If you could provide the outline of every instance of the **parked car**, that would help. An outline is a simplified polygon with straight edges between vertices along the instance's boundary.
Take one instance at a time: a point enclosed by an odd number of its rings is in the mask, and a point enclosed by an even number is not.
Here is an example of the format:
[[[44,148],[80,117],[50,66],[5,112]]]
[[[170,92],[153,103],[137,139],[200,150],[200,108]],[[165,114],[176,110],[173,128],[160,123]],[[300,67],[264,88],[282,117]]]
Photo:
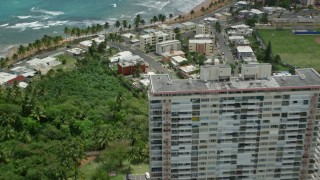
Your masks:
[[[149,172],[146,172],[145,174],[145,178],[148,179],[150,179],[150,175]]]
[[[132,176],[129,172],[126,176],[126,180],[132,180]]]

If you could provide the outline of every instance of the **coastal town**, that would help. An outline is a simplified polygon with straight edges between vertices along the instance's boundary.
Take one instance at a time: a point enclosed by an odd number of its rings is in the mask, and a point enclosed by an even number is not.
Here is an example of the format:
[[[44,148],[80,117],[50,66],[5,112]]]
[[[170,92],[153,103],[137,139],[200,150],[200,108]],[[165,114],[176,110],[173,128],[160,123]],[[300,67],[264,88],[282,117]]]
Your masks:
[[[63,36],[46,36],[27,45],[21,45],[0,60],[1,102],[12,103],[7,107],[0,107],[0,142],[22,141],[18,146],[22,147],[36,139],[42,142],[66,140],[63,144],[48,146],[46,150],[59,154],[53,158],[60,162],[45,169],[45,177],[68,179],[124,179],[128,180],[147,179],[320,179],[318,168],[319,164],[320,86],[319,64],[320,32],[320,11],[318,1],[302,1],[298,4],[285,2],[270,4],[264,1],[214,1],[208,0],[189,11],[176,16],[160,14],[146,20],[138,13],[133,20],[119,19],[113,24],[98,24],[86,27],[65,27]],[[13,158],[15,151],[0,145],[0,164],[10,164],[9,158]],[[41,177],[37,173],[26,170],[19,166],[18,173],[21,177]],[[33,145],[29,149],[16,152],[21,158],[30,155],[33,149],[38,150],[40,145]],[[13,112],[22,115],[14,121],[15,116],[6,116]],[[66,152],[69,162],[59,158]],[[47,83],[52,90],[45,89]],[[12,131],[17,131],[16,135],[10,135]],[[76,86],[68,88],[69,83]],[[47,158],[40,163],[46,164]],[[65,165],[60,169],[59,163]],[[55,170],[50,175],[51,168]]]
[[[255,64],[258,66],[259,62],[266,62],[265,60],[257,59],[257,53],[261,49],[266,49],[267,44],[257,34],[257,30],[262,29],[298,29],[296,30],[316,29],[320,27],[320,21],[317,10],[310,10],[306,9],[301,12],[296,13],[280,7],[262,7],[257,10],[252,2],[240,1],[230,4],[215,11],[193,19],[179,23],[172,23],[173,20],[161,21],[159,20],[153,24],[146,25],[138,31],[134,30],[123,30],[125,27],[118,26],[122,31],[117,32],[121,39],[116,41],[112,40],[108,41],[108,36],[101,33],[95,37],[82,41],[77,45],[68,46],[57,53],[48,53],[41,58],[35,57],[31,57],[20,62],[10,65],[11,68],[5,69],[1,72],[0,80],[1,84],[12,85],[16,80],[23,89],[27,86],[27,80],[37,74],[44,75],[56,66],[61,67],[62,62],[57,57],[63,54],[73,57],[78,57],[87,51],[94,41],[97,45],[106,41],[106,48],[112,48],[117,49],[118,53],[110,57],[110,67],[117,69],[118,74],[126,76],[133,76],[133,83],[138,86],[149,87],[148,75],[158,73],[169,73],[174,78],[190,78],[195,79],[199,78],[199,72],[202,65],[224,65],[232,67],[232,73],[236,76],[241,76],[241,68],[243,64]],[[280,75],[284,74],[288,75],[297,66],[279,62],[277,62],[288,67],[286,71],[275,71],[274,73]],[[258,48],[254,49],[250,46],[259,42]],[[143,74],[143,76],[136,78],[137,72]],[[174,19],[181,19],[180,15]]]

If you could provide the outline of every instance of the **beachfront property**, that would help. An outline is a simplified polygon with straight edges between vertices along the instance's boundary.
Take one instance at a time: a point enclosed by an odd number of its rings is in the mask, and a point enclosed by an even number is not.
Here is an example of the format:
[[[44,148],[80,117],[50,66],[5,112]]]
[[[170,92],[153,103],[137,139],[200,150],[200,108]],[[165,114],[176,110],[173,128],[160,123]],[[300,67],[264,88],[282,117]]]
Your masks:
[[[124,39],[124,40],[133,44],[134,43],[136,43],[140,41],[135,37],[137,36],[131,33],[126,33],[121,35]]]
[[[156,44],[160,42],[172,40],[175,40],[175,34],[176,33],[172,32],[165,33],[161,31],[155,31],[147,34],[143,35],[140,36],[140,43],[139,41],[140,46],[140,50],[144,52],[145,52],[157,49],[156,48]]]
[[[213,34],[213,29],[212,25],[208,24],[197,24],[196,27],[196,34]]]
[[[177,51],[181,50],[181,42],[178,40],[168,40],[170,41],[165,41],[157,43],[156,46],[156,52],[158,55],[162,55],[164,53],[172,51],[170,50]]]
[[[231,36],[251,36],[253,31],[252,27],[251,29],[250,26],[244,24],[240,24],[240,25],[231,26],[229,30],[226,32]]]
[[[271,26],[277,29],[301,29],[306,30],[315,29],[319,29],[320,27],[320,17],[312,17],[314,18],[306,17],[292,17],[288,18],[273,18],[270,20]]]
[[[26,62],[26,67],[30,69],[36,70],[37,71],[43,75],[44,75],[50,70],[54,67],[59,65],[62,64],[59,60],[58,61],[56,57],[47,56],[49,57],[42,58],[44,59],[35,58]]]
[[[35,75],[37,72],[35,70],[28,68],[25,66],[17,66],[15,67],[10,69],[10,73],[17,75],[20,75],[26,78],[35,76]]]
[[[220,21],[225,21],[226,20],[226,16],[222,15],[224,14],[218,13],[216,13],[215,12],[214,17]]]
[[[196,53],[202,54],[206,56],[211,56],[213,53],[213,43],[212,39],[192,39],[190,40],[189,41],[189,52],[198,52]]]
[[[17,75],[4,72],[0,72],[0,85],[3,85],[9,81],[17,77]]]
[[[226,65],[219,67],[212,66],[201,68],[200,79],[171,79],[169,75],[161,74],[151,76],[151,83],[148,94],[149,102],[149,136],[150,158],[150,172],[152,179],[315,179],[319,179],[318,169],[319,165],[318,158],[320,154],[318,150],[320,114],[320,75],[313,69],[296,69],[296,75],[288,76],[271,76],[271,64],[259,70],[245,64],[242,71],[247,72],[243,77],[231,77],[231,68]]]

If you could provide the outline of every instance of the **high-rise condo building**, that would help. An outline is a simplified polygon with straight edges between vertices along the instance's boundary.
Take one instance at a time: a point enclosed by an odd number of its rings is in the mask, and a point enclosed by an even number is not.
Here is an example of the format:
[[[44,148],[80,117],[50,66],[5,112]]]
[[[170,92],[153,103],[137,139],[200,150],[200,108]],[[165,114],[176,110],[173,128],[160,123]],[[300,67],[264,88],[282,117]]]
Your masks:
[[[150,169],[151,179],[183,179],[187,180],[194,179],[248,179],[253,180],[270,179],[288,180],[297,179],[320,179],[318,171],[320,159],[320,149],[317,145],[320,141],[319,134],[320,106],[319,100],[320,90],[320,75],[313,69],[296,69],[296,75],[285,76],[271,76],[271,64],[260,64],[254,65],[246,64],[241,67],[241,76],[236,78],[231,77],[231,68],[225,65],[215,66],[206,66],[201,68],[200,79],[172,80],[169,76],[164,74],[151,76],[151,84],[149,92],[149,107],[150,155]]]

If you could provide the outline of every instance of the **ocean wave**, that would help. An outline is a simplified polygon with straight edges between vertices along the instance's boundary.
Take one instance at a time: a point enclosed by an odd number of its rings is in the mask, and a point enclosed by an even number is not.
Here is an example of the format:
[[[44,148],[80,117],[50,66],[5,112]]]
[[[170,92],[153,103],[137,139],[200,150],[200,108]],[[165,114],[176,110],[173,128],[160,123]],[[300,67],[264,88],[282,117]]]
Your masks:
[[[27,28],[42,28],[47,25],[43,25],[45,24],[38,22],[40,21],[34,21],[36,22],[24,23],[18,23],[14,25],[10,26],[7,26],[7,28],[16,29],[21,29],[23,31]]]
[[[135,16],[139,14],[145,14],[145,11],[143,11],[135,13]]]
[[[164,1],[166,2],[158,1],[147,1],[149,2],[144,2],[135,4],[135,5],[142,6],[150,8],[155,8],[153,9],[161,10],[167,5],[171,2],[169,1]]]
[[[64,14],[64,12],[60,11],[51,11],[39,8],[32,7],[30,10],[31,12],[35,12],[47,14],[49,15],[56,16]]]
[[[27,16],[16,16],[20,19],[24,19],[31,18],[33,16],[29,15]]]
[[[64,25],[68,23],[68,21],[48,21],[47,26],[59,26]]]
[[[4,24],[0,25],[0,27],[5,27],[9,25],[9,23]]]
[[[205,1],[206,0],[193,0],[192,2],[186,3],[186,1],[184,0],[175,0],[170,3],[170,6],[175,7],[175,9],[179,11],[180,12],[187,12],[191,10],[191,9]]]

